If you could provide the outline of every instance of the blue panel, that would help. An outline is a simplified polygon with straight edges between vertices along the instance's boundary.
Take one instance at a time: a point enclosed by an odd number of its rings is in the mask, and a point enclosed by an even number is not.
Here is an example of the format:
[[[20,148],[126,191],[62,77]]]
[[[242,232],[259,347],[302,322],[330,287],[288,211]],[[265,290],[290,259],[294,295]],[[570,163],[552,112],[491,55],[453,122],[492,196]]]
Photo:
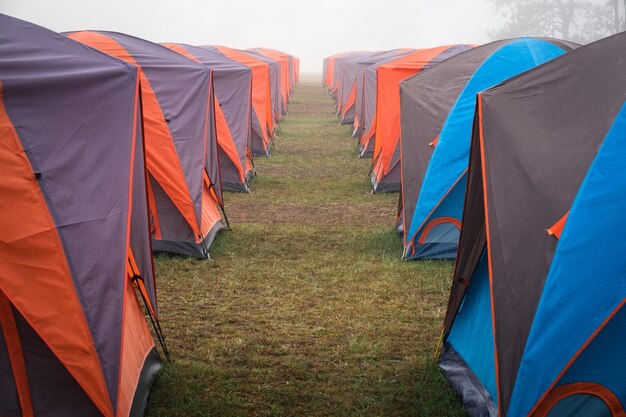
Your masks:
[[[512,41],[494,52],[476,71],[463,90],[449,114],[444,124],[424,179],[413,218],[408,231],[408,236],[413,236],[433,209],[437,206],[447,192],[468,167],[469,152],[476,101],[476,94],[520,73],[561,55],[565,52],[559,47],[547,41],[529,38]]]
[[[604,386],[619,398],[622,404],[626,404],[626,309],[622,308],[590,344],[573,364],[559,382],[559,386],[575,382],[593,382]]]
[[[621,109],[597,154],[576,196],[554,256],[523,355],[509,411],[509,417],[525,416],[552,383],[574,355],[609,316],[626,298],[626,223],[623,219],[626,202],[626,121],[626,104]]]
[[[603,400],[596,396],[584,394],[577,394],[565,398],[556,403],[546,416],[549,417],[614,417],[610,410]]]
[[[478,378],[497,404],[497,397],[494,357],[494,346],[492,328],[492,320],[490,290],[487,256],[486,251],[482,256],[478,266],[474,274],[451,330],[447,340],[463,359]]]
[[[437,239],[436,227],[431,230],[428,235],[426,241],[428,245],[422,245],[417,242],[425,227],[432,221],[441,217],[451,217],[461,221],[462,217],[467,179],[466,173],[453,188],[424,224],[424,227],[420,228],[414,236],[411,248],[414,248],[413,256],[410,256],[411,259],[426,258],[439,258],[452,259],[456,258],[456,252],[458,244],[459,232],[455,225],[449,225],[454,228],[455,233],[453,235],[447,234],[439,236],[443,239]],[[445,248],[451,248],[445,257],[438,256],[430,256],[433,247],[435,253],[441,252],[436,247],[438,243],[442,244]],[[454,237],[453,242],[448,238]],[[428,248],[423,247],[428,246]]]

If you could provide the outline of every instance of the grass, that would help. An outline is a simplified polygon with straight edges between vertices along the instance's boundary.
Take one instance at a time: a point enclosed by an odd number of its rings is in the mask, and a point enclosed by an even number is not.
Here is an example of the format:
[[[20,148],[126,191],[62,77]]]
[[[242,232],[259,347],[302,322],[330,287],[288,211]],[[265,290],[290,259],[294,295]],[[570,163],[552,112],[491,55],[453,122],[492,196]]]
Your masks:
[[[392,230],[398,195],[371,195],[367,176],[369,161],[359,160],[349,126],[339,126],[329,97],[318,81],[306,80],[298,87],[272,157],[255,159],[258,176],[253,182],[251,194],[227,194],[225,203],[233,231],[221,234],[212,248],[210,262],[162,256],[156,259],[162,324],[174,362],[165,367],[150,395],[148,417],[214,416],[463,416],[462,408],[436,366],[433,357],[447,301],[452,264],[448,262],[400,262],[401,242]]]

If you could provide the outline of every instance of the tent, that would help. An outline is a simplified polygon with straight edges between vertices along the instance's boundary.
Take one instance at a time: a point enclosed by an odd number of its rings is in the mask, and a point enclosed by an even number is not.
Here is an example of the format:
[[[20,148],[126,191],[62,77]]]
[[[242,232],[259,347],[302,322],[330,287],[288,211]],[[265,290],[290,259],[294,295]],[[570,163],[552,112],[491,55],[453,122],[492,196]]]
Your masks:
[[[520,417],[524,416],[577,417],[625,416],[626,395],[626,308],[625,222],[621,221],[626,205],[626,147],[626,32],[585,46],[479,94],[472,139],[465,212],[455,273],[445,323],[445,343],[440,365],[472,416]]]
[[[445,60],[471,48],[471,45],[449,45],[415,51],[391,61],[377,67],[376,107],[375,118],[376,133],[372,159],[373,158],[371,176],[372,188],[374,192],[396,192],[400,190],[400,170],[401,162],[399,145],[400,133],[400,82],[414,74],[421,72]]]
[[[493,42],[467,51],[405,81],[400,87],[403,106],[401,158],[403,162],[402,196],[404,201],[404,259],[435,258],[453,259],[456,255],[462,213],[474,107],[477,93],[509,78],[561,55],[575,47],[572,43],[551,39],[520,38]],[[429,144],[435,148],[429,151]]]
[[[52,31],[0,14],[0,164],[3,174],[0,178],[0,248],[0,416],[49,416],[122,417],[143,415],[148,392],[162,365],[135,291],[136,286],[152,318],[158,317],[151,253],[140,108],[138,69]]]
[[[252,106],[253,110],[252,117],[252,148],[255,155],[269,155],[271,140],[271,135],[274,130],[274,123],[272,111],[271,96],[271,89],[269,64],[246,53],[238,50],[222,46],[208,47],[215,48],[226,57],[249,67],[252,71]]]
[[[279,63],[281,67],[281,87],[282,105],[281,114],[287,114],[287,105],[291,98],[292,89],[291,82],[293,68],[290,71],[290,59],[288,54],[268,48],[251,48],[250,51],[258,53]]]
[[[213,71],[213,80],[215,95],[215,115],[219,148],[220,172],[224,189],[239,192],[249,192],[249,182],[254,174],[252,155],[252,130],[251,126],[252,110],[251,98],[252,80],[252,70],[246,66],[228,58],[213,47],[202,48],[183,44],[165,43],[164,46],[190,59],[203,64]]]
[[[204,258],[208,256],[208,251],[217,233],[225,228],[221,215],[222,193],[212,104],[209,98],[211,94],[211,72],[201,65],[157,44],[120,33],[100,31],[69,32],[67,36],[140,68],[143,116],[149,191],[150,211],[154,226],[154,250]]]
[[[384,58],[368,66],[365,69],[363,77],[362,104],[362,113],[358,116],[362,132],[359,137],[360,157],[365,158],[373,156],[375,139],[376,125],[377,87],[377,68],[386,63],[391,62],[412,52],[417,52],[413,49],[404,49],[396,51],[390,56],[384,55]]]
[[[354,60],[371,55],[371,51],[355,51],[347,54],[335,60],[335,78],[337,81],[337,89],[335,95],[336,106],[340,120],[340,124],[348,124],[351,122],[344,120],[347,113],[353,105],[356,100],[356,88],[355,84],[356,78],[355,67],[347,65]]]
[[[354,62],[356,67],[355,72],[355,100],[353,122],[354,132],[353,136],[361,137],[363,133],[363,129],[361,121],[363,117],[364,97],[364,81],[365,71],[369,66],[396,56],[400,56],[414,50],[411,49],[396,49],[392,50],[376,52],[366,57],[357,58]],[[371,157],[371,152],[368,156]]]
[[[280,79],[280,64],[272,59],[268,58],[261,54],[250,50],[245,50],[244,52],[268,64],[270,72],[271,98],[274,130],[272,132],[273,135],[278,129],[277,122],[283,119],[282,111]]]

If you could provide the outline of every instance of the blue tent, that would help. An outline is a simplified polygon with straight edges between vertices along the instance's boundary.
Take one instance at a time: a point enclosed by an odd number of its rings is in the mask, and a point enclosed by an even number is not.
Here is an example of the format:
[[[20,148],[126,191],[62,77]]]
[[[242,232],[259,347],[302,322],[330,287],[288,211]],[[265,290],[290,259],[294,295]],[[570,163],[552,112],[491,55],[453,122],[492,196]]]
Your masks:
[[[476,94],[514,76],[553,59],[574,48],[575,44],[551,39],[522,38],[494,42],[457,55],[403,83],[402,92],[402,102],[414,99],[410,114],[402,112],[403,128],[402,135],[403,187],[405,226],[405,259],[429,258],[453,259],[456,255],[462,214],[472,128],[475,112]],[[418,119],[433,113],[433,109],[445,113],[445,119],[438,127],[437,136],[419,137],[419,133],[411,133],[408,124],[415,124],[414,132],[426,131],[425,123]],[[452,106],[438,105],[432,103],[443,100]],[[428,144],[435,147],[433,151],[428,150]],[[415,144],[422,146],[416,150]],[[433,88],[435,84],[442,88]]]
[[[534,417],[597,417],[626,415],[626,289],[626,224],[623,220],[626,202],[626,32],[580,48],[477,95],[477,116],[474,122],[463,219],[458,256],[444,328],[444,349],[439,364],[471,416]]]

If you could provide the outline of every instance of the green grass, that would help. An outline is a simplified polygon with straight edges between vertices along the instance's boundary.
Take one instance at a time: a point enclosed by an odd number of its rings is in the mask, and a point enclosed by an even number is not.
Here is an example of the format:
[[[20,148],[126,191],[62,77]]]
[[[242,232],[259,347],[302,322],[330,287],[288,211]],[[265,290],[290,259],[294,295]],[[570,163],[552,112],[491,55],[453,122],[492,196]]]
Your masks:
[[[161,317],[173,361],[164,368],[149,398],[149,417],[216,416],[463,416],[463,410],[433,360],[447,301],[452,264],[448,262],[400,262],[401,241],[392,231],[398,195],[371,195],[367,176],[369,161],[359,160],[349,126],[338,126],[331,100],[318,82],[306,82],[299,86],[271,158],[256,158],[257,177],[252,184],[252,194],[226,194],[226,207],[233,230],[220,235],[212,248],[210,262],[162,256],[156,259]]]

